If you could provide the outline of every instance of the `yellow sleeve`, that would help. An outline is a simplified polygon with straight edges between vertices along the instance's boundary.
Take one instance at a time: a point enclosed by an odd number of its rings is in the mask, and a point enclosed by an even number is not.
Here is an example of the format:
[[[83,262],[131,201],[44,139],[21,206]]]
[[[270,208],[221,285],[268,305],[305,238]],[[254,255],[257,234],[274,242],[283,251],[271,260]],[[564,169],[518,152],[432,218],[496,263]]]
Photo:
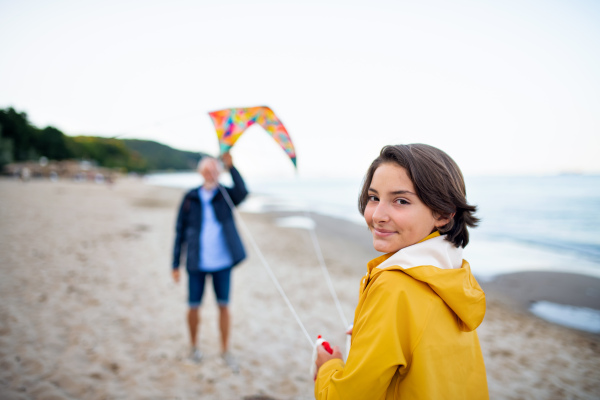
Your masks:
[[[315,384],[315,399],[328,399],[328,386],[332,376],[338,371],[342,371],[344,368],[344,362],[339,359],[332,359],[323,364],[319,370]]]
[[[402,289],[401,281],[404,279],[401,272],[383,273],[367,290],[366,296],[358,302],[360,309],[356,316],[350,353],[345,366],[340,360],[327,362],[320,368],[315,386],[315,399],[384,399],[389,386],[396,371],[403,373],[411,351],[411,340],[415,335],[407,334],[403,317],[407,309],[407,295]]]

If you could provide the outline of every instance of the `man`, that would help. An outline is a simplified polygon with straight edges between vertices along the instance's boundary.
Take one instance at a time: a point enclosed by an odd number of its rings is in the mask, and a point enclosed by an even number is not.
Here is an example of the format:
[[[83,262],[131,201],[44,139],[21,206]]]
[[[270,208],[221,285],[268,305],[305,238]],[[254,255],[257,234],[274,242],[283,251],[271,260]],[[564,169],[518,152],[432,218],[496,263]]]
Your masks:
[[[226,363],[237,372],[237,365],[228,350],[230,328],[229,297],[232,268],[247,257],[244,248],[236,228],[231,207],[240,204],[248,194],[244,181],[233,165],[231,155],[225,152],[222,156],[223,164],[230,173],[233,181],[233,188],[219,187],[218,179],[221,172],[219,163],[215,158],[203,157],[198,164],[198,171],[204,179],[203,185],[188,192],[183,198],[177,219],[172,268],[172,276],[176,283],[181,279],[179,267],[182,246],[186,244],[186,268],[188,273],[189,307],[187,318],[191,344],[191,361],[199,362],[203,355],[198,346],[198,334],[200,322],[199,310],[204,291],[205,277],[211,275],[219,310],[219,323],[221,338],[221,354]]]

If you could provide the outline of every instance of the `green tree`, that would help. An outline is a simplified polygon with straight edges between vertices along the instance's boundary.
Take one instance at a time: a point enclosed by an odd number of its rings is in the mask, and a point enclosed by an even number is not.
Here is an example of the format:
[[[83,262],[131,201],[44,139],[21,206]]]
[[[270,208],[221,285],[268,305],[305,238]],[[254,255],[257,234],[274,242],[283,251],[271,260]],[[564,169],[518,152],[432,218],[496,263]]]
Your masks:
[[[12,108],[0,109],[0,166],[12,162],[31,160],[44,156],[52,160],[61,160],[74,158],[95,161],[98,165],[110,168],[117,168],[125,171],[146,172],[150,170],[163,170],[172,169],[179,170],[194,169],[202,154],[174,149],[168,146],[153,141],[141,140],[125,140],[86,136],[73,137],[64,135],[59,129],[49,126],[40,130],[30,124],[26,113],[16,111]]]
[[[13,140],[8,138],[4,138],[2,135],[2,126],[0,126],[0,169],[5,165],[13,161]]]
[[[195,169],[199,160],[205,154],[201,153],[179,150],[154,141],[134,139],[123,139],[123,141],[129,149],[139,154],[147,160],[147,166],[149,170],[166,170],[170,169],[179,170],[184,170]]]
[[[99,165],[110,168],[118,168],[126,171],[147,172],[147,162],[143,157],[127,148],[122,140],[87,136],[72,137],[69,143],[69,150],[78,158],[98,161]]]
[[[12,141],[12,159],[15,161],[22,161],[30,159],[38,153],[35,150],[36,128],[30,125],[28,121],[27,114],[23,112],[19,113],[11,107],[5,110],[0,110],[0,126],[4,139],[8,139]]]
[[[67,146],[65,135],[59,130],[53,127],[49,126],[39,131],[37,138],[37,144],[36,142],[37,151],[42,155],[54,160],[62,160],[72,158],[73,154]]]

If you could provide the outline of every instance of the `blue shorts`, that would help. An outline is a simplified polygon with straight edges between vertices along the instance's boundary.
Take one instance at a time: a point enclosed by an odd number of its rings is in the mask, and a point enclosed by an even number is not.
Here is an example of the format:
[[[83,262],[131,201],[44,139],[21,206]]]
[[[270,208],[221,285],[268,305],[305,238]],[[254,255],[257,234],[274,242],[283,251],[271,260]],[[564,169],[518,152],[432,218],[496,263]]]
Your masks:
[[[206,276],[211,275],[214,290],[218,305],[228,305],[229,301],[231,274],[232,267],[229,267],[222,270],[211,272],[198,271],[188,272],[188,294],[189,292],[188,303],[191,308],[196,308],[200,306],[203,296]]]

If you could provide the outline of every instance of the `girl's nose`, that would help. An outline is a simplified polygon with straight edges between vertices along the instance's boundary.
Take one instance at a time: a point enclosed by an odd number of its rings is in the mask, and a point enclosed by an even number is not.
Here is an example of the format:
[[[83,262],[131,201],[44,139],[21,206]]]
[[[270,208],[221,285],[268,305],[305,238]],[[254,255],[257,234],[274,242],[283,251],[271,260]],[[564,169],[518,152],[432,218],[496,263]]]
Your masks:
[[[389,220],[389,215],[387,206],[382,202],[380,201],[377,205],[373,214],[373,220],[376,222],[385,222]]]

